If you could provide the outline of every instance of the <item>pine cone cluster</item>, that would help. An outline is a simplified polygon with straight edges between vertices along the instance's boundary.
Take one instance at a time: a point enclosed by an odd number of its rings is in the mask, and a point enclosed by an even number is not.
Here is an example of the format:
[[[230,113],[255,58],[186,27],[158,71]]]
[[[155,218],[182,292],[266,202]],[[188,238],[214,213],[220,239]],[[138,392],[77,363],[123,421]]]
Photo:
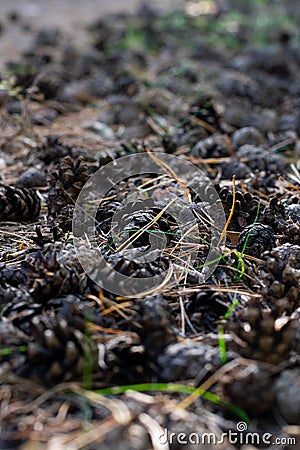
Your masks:
[[[87,164],[81,164],[81,160],[77,160],[75,164],[70,157],[65,157],[58,165],[56,169],[53,169],[48,172],[47,180],[49,188],[48,197],[48,208],[49,216],[57,220],[63,228],[68,232],[71,228],[73,209],[74,205],[81,190],[89,177],[88,168]]]
[[[0,357],[0,371],[12,371],[21,376],[27,377],[39,383],[50,385],[58,382],[79,379],[81,382],[85,365],[90,364],[90,374],[97,372],[99,377],[112,377],[108,365],[103,364],[107,370],[107,375],[100,371],[97,361],[97,347],[90,334],[87,324],[91,323],[110,327],[109,318],[102,317],[99,307],[95,301],[73,295],[68,295],[63,297],[50,299],[47,304],[21,302],[8,305],[3,309],[3,320],[0,325],[0,345],[5,348],[9,348],[12,353]],[[119,358],[112,354],[110,358],[112,365],[111,369],[113,373],[118,366]],[[128,362],[125,356],[123,364],[125,375]],[[99,335],[99,340],[104,342],[108,340],[105,335]],[[128,355],[131,351],[132,342],[127,342]],[[111,344],[109,348],[113,353],[118,350]]]
[[[0,184],[0,221],[32,222],[38,217],[40,210],[40,200],[38,196],[35,191],[29,189],[23,188],[16,188]]]

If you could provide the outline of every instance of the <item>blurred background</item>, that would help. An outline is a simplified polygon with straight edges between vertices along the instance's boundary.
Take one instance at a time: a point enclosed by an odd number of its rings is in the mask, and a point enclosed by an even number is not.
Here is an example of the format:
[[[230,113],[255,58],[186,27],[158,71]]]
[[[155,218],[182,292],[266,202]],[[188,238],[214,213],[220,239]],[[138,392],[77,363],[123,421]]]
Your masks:
[[[300,19],[300,1],[292,0],[253,0],[249,1],[239,0],[153,0],[146,2],[142,0],[15,0],[0,0],[1,5],[0,26],[0,68],[2,68],[8,60],[15,59],[31,45],[33,33],[40,30],[54,27],[60,30],[65,40],[72,39],[73,43],[77,41],[78,46],[84,47],[87,37],[85,30],[85,26],[110,14],[136,13],[144,6],[163,11],[169,11],[182,10],[186,16],[199,18],[198,26],[201,31],[216,37],[209,40],[213,43],[217,39],[221,39],[229,46],[234,45],[236,36],[247,41],[250,36],[251,43],[265,44],[269,37],[272,42],[277,31],[289,33],[295,40],[299,41]]]

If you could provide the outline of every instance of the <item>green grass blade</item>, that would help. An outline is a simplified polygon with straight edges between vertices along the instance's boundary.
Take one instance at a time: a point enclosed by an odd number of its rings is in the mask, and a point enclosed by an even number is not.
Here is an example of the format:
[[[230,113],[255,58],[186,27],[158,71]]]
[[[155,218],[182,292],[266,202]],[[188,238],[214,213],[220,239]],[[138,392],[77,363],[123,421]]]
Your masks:
[[[237,270],[239,270],[241,265],[242,265],[242,268],[241,273],[237,276],[236,277],[236,281],[239,281],[242,277],[244,273],[245,268],[242,259],[245,252],[246,247],[250,237],[252,230],[254,226],[257,222],[259,216],[261,204],[259,202],[258,205],[257,210],[255,218],[247,235],[241,252],[240,254]]]
[[[5,356],[10,355],[15,352],[17,351],[24,352],[27,350],[27,346],[23,345],[16,348],[6,348],[0,349],[0,356]]]
[[[222,363],[225,364],[227,361],[226,345],[224,337],[224,327],[220,325],[218,328],[218,341],[220,353],[220,358]]]

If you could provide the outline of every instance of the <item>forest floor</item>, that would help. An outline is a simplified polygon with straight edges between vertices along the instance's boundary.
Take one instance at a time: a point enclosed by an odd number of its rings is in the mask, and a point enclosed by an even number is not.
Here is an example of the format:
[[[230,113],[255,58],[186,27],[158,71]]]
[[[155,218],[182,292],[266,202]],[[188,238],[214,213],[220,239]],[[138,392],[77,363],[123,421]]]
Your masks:
[[[25,450],[134,449],[287,449],[300,448],[300,139],[300,72],[299,12],[290,7],[294,2],[248,2],[237,9],[238,1],[188,1],[182,9],[160,11],[145,6],[112,15],[81,13],[66,8],[56,20],[36,3],[32,10],[7,9],[1,20],[0,147],[0,448]],[[20,46],[14,40],[24,34]]]

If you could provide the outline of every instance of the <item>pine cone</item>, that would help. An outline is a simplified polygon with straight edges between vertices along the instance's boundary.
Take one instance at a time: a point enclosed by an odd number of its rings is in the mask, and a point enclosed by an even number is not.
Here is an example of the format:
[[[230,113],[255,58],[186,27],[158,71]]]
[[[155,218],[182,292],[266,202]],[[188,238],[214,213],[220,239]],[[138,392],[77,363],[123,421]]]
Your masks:
[[[12,303],[15,304],[23,301],[27,303],[32,302],[32,298],[28,292],[28,290],[22,285],[25,281],[25,276],[20,271],[13,267],[6,268],[4,263],[0,268],[0,309],[5,305]]]
[[[81,161],[77,160],[75,164],[70,157],[66,157],[62,162],[58,164],[57,169],[49,171],[47,178],[49,187],[48,198],[48,209],[49,215],[56,219],[57,216],[66,205],[74,205],[79,194],[82,188],[86,182],[89,176],[88,172],[88,168],[86,164],[81,165]]]
[[[290,314],[300,306],[300,294],[299,290],[300,280],[300,246],[286,243],[265,254],[263,266],[261,270],[264,281],[264,287],[262,291],[265,300],[271,305],[275,306],[281,312],[285,311]]]
[[[72,230],[73,217],[74,211],[74,205],[65,205],[57,215],[55,220],[62,231],[64,233],[68,232]]]
[[[168,269],[168,263],[166,258],[159,258],[155,260],[148,262],[143,263],[135,261],[131,259],[132,255],[131,250],[132,249],[128,250],[130,257],[130,259],[126,257],[127,251],[110,254],[106,259],[109,265],[111,265],[114,270],[119,272],[127,276],[127,277],[144,278],[152,277],[159,274],[164,270]]]
[[[255,196],[248,192],[244,193],[237,191],[236,196],[234,211],[229,227],[229,231],[241,231],[247,226],[253,223],[257,214],[259,202],[259,198]],[[216,189],[218,194],[221,200],[225,212],[226,218],[228,218],[232,207],[233,197],[232,191],[228,187],[224,187],[220,188],[217,184]]]
[[[273,231],[279,232],[279,229],[283,226],[284,222],[286,219],[286,214],[285,209],[283,204],[279,203],[278,198],[273,196],[270,200],[269,204],[265,209],[263,212],[261,219],[261,223],[270,226],[275,230]]]
[[[59,137],[60,136],[50,135],[46,137],[45,143],[38,150],[37,155],[39,159],[48,165],[52,162],[55,163],[59,162],[63,158],[72,155],[72,149],[62,143]]]
[[[258,224],[258,223],[253,226],[251,225],[245,228],[243,232],[240,235],[238,239],[237,247],[236,247],[239,252],[244,252],[255,257],[260,258],[265,251],[272,250],[275,245],[275,237],[273,233],[272,228],[266,225]]]
[[[289,205],[285,206],[283,202],[279,202],[278,197],[274,197],[270,199],[269,205],[264,211],[261,220],[261,222],[265,224],[270,225],[275,232],[279,235],[278,237],[281,244],[288,243],[300,245],[300,220],[297,222],[297,210],[300,211],[300,205],[296,204]]]
[[[218,382],[217,391],[221,398],[243,409],[253,417],[259,416],[269,411],[273,406],[275,402],[275,394],[272,388],[275,373],[276,372],[258,362],[250,362],[248,363],[244,363],[236,364],[231,370],[221,377]]]
[[[238,315],[238,322],[229,322],[228,326],[231,331],[239,337],[237,347],[233,344],[234,349],[238,351],[243,356],[251,359],[264,361],[273,364],[278,364],[288,358],[292,348],[292,343],[295,324],[295,320],[286,320],[283,325],[278,320],[278,314],[276,310],[270,311],[264,311],[261,305],[257,304],[250,305]],[[240,344],[241,340],[245,345]]]
[[[29,189],[23,188],[15,188],[1,184],[0,185],[0,221],[8,221],[25,222],[34,221],[38,217],[40,210],[40,200],[38,196],[35,191]]]
[[[174,327],[172,324],[172,317],[171,310],[166,300],[164,300],[162,295],[156,295],[152,296],[148,296],[142,299],[142,301],[137,301],[138,313],[140,317],[138,323],[143,327],[137,327],[136,331],[139,335],[144,346],[147,355],[152,359],[156,359],[167,345],[176,340],[175,335]],[[137,321],[136,315],[134,320]]]
[[[6,318],[16,327],[24,332],[29,335],[30,333],[30,327],[29,327],[31,319],[42,312],[42,305],[37,303],[32,302],[29,304],[25,301],[21,301],[10,304],[3,308],[2,317]]]
[[[300,224],[300,203],[293,203],[285,205],[285,211],[288,216],[296,223]]]
[[[32,301],[32,297],[24,287],[20,288],[15,287],[10,285],[6,283],[1,283],[0,286],[0,310],[3,305],[9,304],[10,302],[17,303],[21,301],[31,302]]]
[[[265,149],[263,146],[257,146],[249,144],[244,144],[246,145],[242,145],[236,153],[237,158],[244,161],[253,171],[264,171],[268,174],[278,174],[276,173],[285,174],[289,167],[289,163],[282,156]]]
[[[60,242],[55,244],[46,244],[44,250],[37,252],[32,262],[23,262],[22,268],[27,280],[26,284],[27,288],[34,299],[43,302],[43,303],[52,297],[57,297],[65,294],[78,293],[82,292],[86,289],[87,281],[87,277],[82,275],[83,270],[77,259],[75,249],[72,244],[68,244],[62,247]]]
[[[111,337],[108,338],[105,344],[103,353],[105,354],[105,358],[101,364],[103,372],[98,369],[97,378],[101,378],[105,377],[106,381],[113,384],[136,383],[150,382],[154,378],[156,370],[155,366],[149,359],[145,353],[145,349],[138,335],[133,332],[128,335],[125,334]]]
[[[221,132],[223,131],[221,121],[222,118],[220,114],[217,110],[216,102],[212,98],[207,95],[203,95],[195,101],[190,108],[190,114],[196,118],[201,120],[212,127]]]
[[[192,151],[192,155],[196,157],[205,158],[218,158],[230,156],[230,153],[228,147],[228,139],[225,135],[221,134],[214,134],[207,138],[200,141],[193,147]]]
[[[186,312],[191,322],[196,330],[199,331],[205,330],[206,331],[215,331],[218,320],[225,315],[232,302],[228,294],[208,289],[205,289],[192,295],[189,299],[186,308]]]
[[[19,375],[29,377],[38,382],[42,381],[48,384],[52,384],[59,381],[65,381],[82,377],[84,365],[84,358],[86,341],[83,333],[76,329],[70,327],[64,319],[60,318],[41,315],[35,315],[30,323],[30,341],[27,346],[27,350],[24,355],[25,361],[17,372]]]
[[[182,380],[193,379],[197,378],[199,374],[216,372],[222,364],[220,357],[220,351],[217,346],[209,345],[203,341],[199,342],[195,341],[180,342],[172,343],[166,347],[162,353],[158,357],[158,364],[160,369],[159,374],[159,379],[168,382]],[[238,355],[229,350],[227,353],[227,359],[228,361],[238,356]]]

